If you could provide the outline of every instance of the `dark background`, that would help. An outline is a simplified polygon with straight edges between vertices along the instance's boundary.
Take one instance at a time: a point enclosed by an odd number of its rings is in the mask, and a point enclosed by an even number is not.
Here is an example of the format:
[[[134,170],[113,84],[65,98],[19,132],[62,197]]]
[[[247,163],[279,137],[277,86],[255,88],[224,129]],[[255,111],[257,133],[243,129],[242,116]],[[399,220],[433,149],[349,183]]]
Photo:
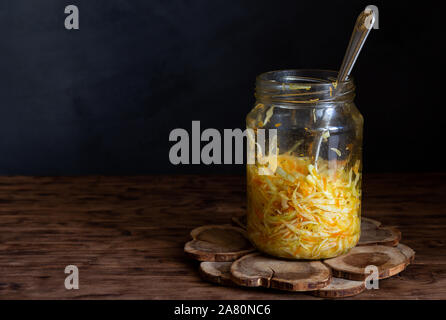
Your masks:
[[[372,30],[353,72],[358,87],[356,102],[365,119],[364,171],[444,171],[441,149],[444,144],[444,126],[441,112],[444,107],[438,62],[441,54],[438,41],[443,42],[440,9],[425,2],[410,3],[391,1],[260,1],[223,1],[73,0],[8,1],[1,0],[0,9],[0,174],[43,175],[181,173],[201,172],[242,173],[243,165],[201,165],[175,166],[170,164],[168,154],[172,143],[167,140],[171,130],[180,127],[191,131],[191,120],[201,120],[201,128],[243,128],[245,117],[254,103],[254,76],[266,71],[288,68],[318,68],[339,69],[357,14],[369,4],[379,6],[379,30]],[[64,27],[64,7],[70,4],[78,5],[80,12],[80,30],[67,31]]]

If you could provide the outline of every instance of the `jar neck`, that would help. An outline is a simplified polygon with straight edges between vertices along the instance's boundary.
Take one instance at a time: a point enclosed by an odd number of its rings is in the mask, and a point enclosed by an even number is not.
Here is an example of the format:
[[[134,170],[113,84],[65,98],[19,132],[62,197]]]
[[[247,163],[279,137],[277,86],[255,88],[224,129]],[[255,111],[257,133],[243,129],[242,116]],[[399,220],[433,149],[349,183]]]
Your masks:
[[[256,90],[255,95],[258,102],[266,104],[274,104],[272,103],[300,106],[308,105],[324,107],[348,102],[352,102],[355,96],[355,86],[352,78],[350,76],[345,82],[336,82],[337,75],[337,71],[319,70],[281,70],[268,72],[259,75],[256,80]]]

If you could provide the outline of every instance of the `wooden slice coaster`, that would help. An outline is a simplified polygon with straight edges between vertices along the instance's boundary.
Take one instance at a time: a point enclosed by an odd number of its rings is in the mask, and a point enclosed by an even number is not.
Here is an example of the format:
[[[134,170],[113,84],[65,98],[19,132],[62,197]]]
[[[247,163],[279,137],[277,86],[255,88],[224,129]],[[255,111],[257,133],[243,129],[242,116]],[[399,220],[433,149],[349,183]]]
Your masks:
[[[401,232],[393,227],[381,227],[374,229],[369,229],[361,230],[361,235],[358,244],[358,246],[383,245],[386,246],[396,246],[399,242],[401,238]]]
[[[232,282],[231,277],[230,268],[233,262],[200,262],[200,274],[205,280],[222,285],[234,285],[233,280]]]
[[[394,247],[382,246],[358,246],[353,248],[346,254],[335,258],[324,260],[325,264],[332,268],[332,272],[334,277],[344,278],[349,280],[364,281],[369,274],[365,272],[365,268],[369,265],[374,265],[378,267],[379,279],[384,279],[397,274],[406,268],[408,259],[400,250]]]
[[[406,256],[407,260],[407,264],[409,264],[413,262],[415,258],[415,251],[411,248],[406,245],[400,243],[395,247],[398,249]]]
[[[361,218],[361,232],[366,231],[364,230],[376,229],[380,227],[382,225],[381,222],[370,218],[362,217]]]
[[[230,268],[232,281],[241,286],[256,287],[263,287],[289,291],[309,291],[319,289],[325,287],[330,283],[331,277],[330,269],[325,265],[318,261],[298,261],[282,260],[266,256],[259,253],[252,253],[241,258],[234,262]]]
[[[339,278],[335,278],[333,277],[329,285],[321,289],[311,292],[311,294],[318,297],[329,298],[337,298],[353,296],[359,294],[365,290],[365,281],[356,281]]]
[[[239,227],[243,229],[246,229],[247,225],[247,214],[240,216],[235,216],[231,218],[232,222],[234,225]]]
[[[192,230],[191,235],[193,239],[185,244],[184,251],[193,258],[200,261],[233,261],[246,254],[256,251],[246,237],[243,229],[227,225],[209,225],[196,228]]]

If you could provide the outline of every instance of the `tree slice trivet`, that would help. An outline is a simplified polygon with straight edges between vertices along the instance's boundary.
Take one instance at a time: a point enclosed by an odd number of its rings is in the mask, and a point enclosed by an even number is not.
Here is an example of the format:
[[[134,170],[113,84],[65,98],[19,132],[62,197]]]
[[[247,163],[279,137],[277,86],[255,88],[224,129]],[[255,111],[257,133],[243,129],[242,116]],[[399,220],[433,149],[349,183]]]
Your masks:
[[[376,229],[380,227],[382,225],[381,222],[370,218],[362,217],[361,218],[361,232],[366,231],[364,230]]]
[[[407,264],[409,264],[413,262],[415,258],[415,251],[411,248],[406,245],[400,243],[395,247],[398,249],[406,256],[407,260]]]
[[[241,286],[256,287],[263,287],[289,291],[309,291],[319,289],[329,285],[331,278],[331,273],[329,268],[319,261],[298,261],[282,260],[265,256],[259,253],[252,253],[241,258],[234,262],[230,268],[232,281]]]
[[[364,281],[356,281],[333,277],[329,285],[321,289],[311,292],[311,294],[318,297],[329,298],[337,298],[353,296],[359,294],[365,290],[365,285]]]
[[[243,229],[246,229],[247,223],[247,214],[240,216],[235,216],[231,218],[232,222],[234,225],[239,227]]]
[[[348,253],[338,257],[324,260],[324,263],[331,267],[334,278],[335,277],[343,278],[351,280],[362,281],[366,279],[369,274],[365,272],[365,268],[369,265],[375,265],[378,269],[379,279],[384,279],[392,276],[404,270],[407,264],[407,258],[400,250],[395,247],[381,246],[358,246],[351,249]]]
[[[227,225],[209,225],[196,228],[190,232],[193,239],[185,244],[184,251],[193,258],[200,261],[233,261],[246,254],[256,251],[246,237],[243,229]]]
[[[201,262],[199,271],[201,276],[206,280],[215,283],[223,285],[229,285],[234,286],[234,282],[231,280],[231,276],[230,269],[232,262]]]
[[[381,227],[374,229],[369,229],[361,230],[361,235],[358,244],[358,246],[383,245],[388,246],[396,246],[401,238],[401,232],[395,228],[391,227]]]

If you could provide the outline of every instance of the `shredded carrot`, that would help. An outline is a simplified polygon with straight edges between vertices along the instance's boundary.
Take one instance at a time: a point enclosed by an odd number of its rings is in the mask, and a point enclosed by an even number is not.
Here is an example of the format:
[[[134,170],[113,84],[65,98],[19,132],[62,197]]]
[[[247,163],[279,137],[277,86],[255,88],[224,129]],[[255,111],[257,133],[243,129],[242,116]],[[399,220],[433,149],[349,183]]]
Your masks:
[[[286,258],[303,259],[323,259],[333,257],[344,253],[354,246],[359,241],[360,219],[360,163],[358,159],[352,169],[343,161],[337,161],[333,170],[333,162],[330,170],[327,163],[320,159],[317,169],[313,166],[309,157],[299,157],[288,154],[277,155],[277,170],[271,175],[259,175],[259,165],[248,165],[248,236],[258,249],[272,255]]]

